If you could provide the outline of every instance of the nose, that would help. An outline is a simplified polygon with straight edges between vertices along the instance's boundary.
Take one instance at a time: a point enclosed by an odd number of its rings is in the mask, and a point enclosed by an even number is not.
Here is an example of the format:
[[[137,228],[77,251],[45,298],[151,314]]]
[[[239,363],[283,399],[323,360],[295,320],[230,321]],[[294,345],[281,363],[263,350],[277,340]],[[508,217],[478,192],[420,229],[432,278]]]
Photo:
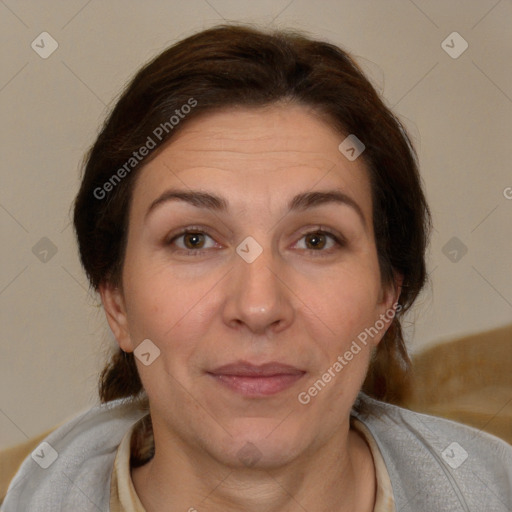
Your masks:
[[[292,301],[293,293],[287,280],[284,263],[274,254],[270,248],[265,248],[255,260],[249,263],[237,254],[234,258],[233,264],[235,268],[230,273],[223,310],[224,322],[232,328],[241,329],[245,328],[253,334],[266,335],[275,334],[285,329],[293,322],[294,310]]]

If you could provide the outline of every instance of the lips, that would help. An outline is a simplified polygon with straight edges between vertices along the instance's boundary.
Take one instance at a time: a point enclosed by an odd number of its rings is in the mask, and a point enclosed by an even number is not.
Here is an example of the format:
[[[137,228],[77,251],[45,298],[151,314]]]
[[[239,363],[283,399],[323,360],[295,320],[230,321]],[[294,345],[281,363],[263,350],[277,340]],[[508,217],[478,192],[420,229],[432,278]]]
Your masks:
[[[272,395],[281,392],[295,384],[306,372],[293,366],[276,362],[271,362],[260,365],[255,365],[242,361],[221,366],[208,373],[220,384],[229,389],[245,396],[251,396],[255,397]]]
[[[211,373],[215,375],[237,376],[252,377],[266,377],[280,375],[294,375],[306,373],[304,371],[292,366],[276,362],[271,362],[260,365],[254,365],[244,361],[230,364],[219,367],[212,371]]]

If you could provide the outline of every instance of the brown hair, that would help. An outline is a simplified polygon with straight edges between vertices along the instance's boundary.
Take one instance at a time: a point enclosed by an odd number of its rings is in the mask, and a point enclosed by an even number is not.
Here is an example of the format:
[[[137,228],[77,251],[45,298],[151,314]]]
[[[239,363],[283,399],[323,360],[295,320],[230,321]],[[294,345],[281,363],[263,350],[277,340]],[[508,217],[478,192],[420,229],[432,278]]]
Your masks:
[[[233,106],[265,106],[280,101],[290,101],[314,108],[341,134],[354,134],[367,146],[362,156],[368,170],[372,189],[373,221],[382,282],[390,284],[395,272],[404,276],[399,303],[401,307],[374,354],[363,389],[373,397],[395,402],[400,396],[410,364],[403,340],[400,317],[414,302],[426,279],[424,255],[430,227],[430,214],[422,189],[414,150],[399,120],[390,112],[355,62],[341,49],[329,43],[315,40],[295,31],[262,31],[243,25],[220,25],[188,37],[167,49],[139,71],[118,100],[88,155],[82,182],[74,207],[74,222],[82,264],[95,291],[103,281],[120,285],[127,236],[130,201],[138,169],[153,156],[190,120],[208,111]],[[101,375],[100,394],[102,401],[144,394],[133,356],[117,350]],[[142,158],[140,148],[149,145],[149,138],[158,140],[158,147]]]

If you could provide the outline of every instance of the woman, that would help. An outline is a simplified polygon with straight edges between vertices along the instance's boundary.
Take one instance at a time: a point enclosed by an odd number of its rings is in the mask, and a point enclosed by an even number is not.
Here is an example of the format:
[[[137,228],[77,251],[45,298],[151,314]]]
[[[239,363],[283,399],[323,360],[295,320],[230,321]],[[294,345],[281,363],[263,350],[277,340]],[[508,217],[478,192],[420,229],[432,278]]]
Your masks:
[[[139,71],[118,102],[90,152],[75,206],[74,219],[82,263],[93,287],[100,293],[106,316],[119,348],[102,375],[100,390],[102,404],[56,430],[27,458],[12,482],[4,504],[5,512],[17,510],[228,511],[383,511],[512,510],[512,448],[496,438],[452,422],[407,411],[387,403],[396,399],[407,373],[408,362],[399,320],[416,299],[426,279],[424,256],[430,221],[413,150],[403,129],[350,57],[337,47],[290,32],[269,33],[242,26],[221,26],[198,33],[176,44]]]

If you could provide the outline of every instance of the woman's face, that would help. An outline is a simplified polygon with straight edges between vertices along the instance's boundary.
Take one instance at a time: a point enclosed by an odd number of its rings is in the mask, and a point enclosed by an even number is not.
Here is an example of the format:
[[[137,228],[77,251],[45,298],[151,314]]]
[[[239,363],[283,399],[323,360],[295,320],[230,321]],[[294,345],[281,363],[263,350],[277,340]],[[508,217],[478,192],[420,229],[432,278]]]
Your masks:
[[[133,192],[121,291],[104,285],[101,291],[109,323],[123,351],[136,351],[138,369],[150,402],[156,440],[196,454],[206,454],[231,467],[246,464],[274,467],[291,461],[325,445],[344,432],[346,437],[350,411],[365,377],[372,348],[378,343],[390,322],[383,320],[397,298],[394,288],[382,288],[372,225],[372,206],[369,179],[362,157],[350,162],[337,148],[345,138],[303,107],[276,105],[267,108],[223,110],[189,122],[172,142],[141,170]]]

